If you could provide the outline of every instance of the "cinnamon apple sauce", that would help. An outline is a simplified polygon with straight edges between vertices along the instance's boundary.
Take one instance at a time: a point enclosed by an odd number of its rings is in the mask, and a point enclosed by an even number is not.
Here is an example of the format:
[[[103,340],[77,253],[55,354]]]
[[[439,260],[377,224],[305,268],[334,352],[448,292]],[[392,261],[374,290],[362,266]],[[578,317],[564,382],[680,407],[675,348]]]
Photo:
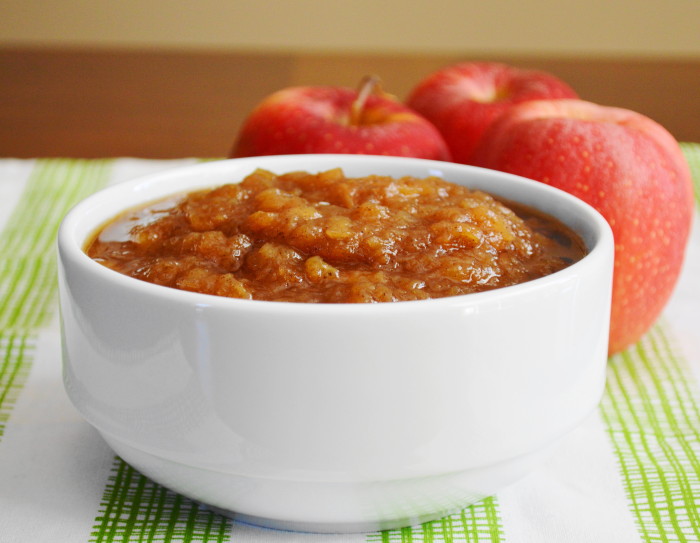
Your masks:
[[[96,233],[86,246],[86,253],[98,263],[129,276],[168,287],[229,297],[270,301],[336,303],[407,301],[467,294],[517,284],[556,272],[583,258],[587,250],[577,235],[555,218],[517,204],[502,202],[491,196],[435,177],[424,178],[372,176],[348,179],[340,168],[317,173],[295,172],[279,175],[259,169],[240,182],[172,197],[120,215]]]

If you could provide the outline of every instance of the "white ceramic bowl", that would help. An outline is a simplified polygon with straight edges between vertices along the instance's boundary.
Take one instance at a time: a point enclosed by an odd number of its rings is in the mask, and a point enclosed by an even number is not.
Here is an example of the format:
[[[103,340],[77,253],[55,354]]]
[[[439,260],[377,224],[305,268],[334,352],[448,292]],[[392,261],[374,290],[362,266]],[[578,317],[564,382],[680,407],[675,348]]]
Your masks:
[[[65,386],[74,405],[123,459],[154,480],[178,492],[249,522],[270,527],[314,531],[359,531],[392,528],[438,518],[496,492],[531,470],[597,406],[604,387],[613,256],[612,234],[605,220],[592,208],[566,193],[520,177],[444,162],[352,155],[306,155],[239,159],[206,163],[153,175],[111,187],[84,200],[64,219],[58,238],[60,299],[62,312]],[[564,271],[531,282],[487,292],[426,301],[374,304],[305,304],[228,299],[157,286],[119,274],[92,261],[81,250],[90,235],[121,211],[174,193],[238,181],[259,166],[280,173],[297,170],[321,171],[341,166],[349,177],[373,174],[424,176],[435,175],[536,207],[561,219],[583,237],[591,253]]]

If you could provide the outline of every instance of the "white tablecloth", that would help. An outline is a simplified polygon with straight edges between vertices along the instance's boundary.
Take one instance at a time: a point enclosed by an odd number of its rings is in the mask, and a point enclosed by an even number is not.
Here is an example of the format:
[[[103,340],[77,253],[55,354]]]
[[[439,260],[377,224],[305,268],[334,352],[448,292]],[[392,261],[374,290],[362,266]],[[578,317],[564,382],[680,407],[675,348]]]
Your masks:
[[[382,541],[552,543],[672,541],[700,541],[700,280],[700,230],[696,219],[683,276],[659,324],[637,345],[609,360],[608,385],[599,410],[566,440],[551,459],[537,471],[498,494],[445,519],[405,529],[365,534],[327,535],[302,534],[256,528],[221,517],[143,477],[118,458],[69,403],[62,386],[60,337],[56,307],[54,237],[60,219],[74,202],[100,187],[147,173],[192,162],[188,160],[153,161],[129,159],[105,160],[3,160],[0,168],[0,543],[48,542],[239,541],[243,542]],[[700,146],[687,144],[683,147],[697,175],[700,164]]]

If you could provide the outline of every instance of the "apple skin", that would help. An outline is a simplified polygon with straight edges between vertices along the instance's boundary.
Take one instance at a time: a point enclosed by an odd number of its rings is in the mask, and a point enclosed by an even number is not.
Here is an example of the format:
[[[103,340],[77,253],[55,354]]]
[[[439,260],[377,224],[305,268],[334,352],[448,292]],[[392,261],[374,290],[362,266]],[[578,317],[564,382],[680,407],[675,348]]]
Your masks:
[[[351,111],[359,92],[349,88],[325,86],[287,87],[272,94],[262,101],[251,113],[242,126],[230,156],[235,157],[288,154],[329,153],[403,156],[448,161],[451,157],[443,138],[432,124],[397,100],[385,94],[370,94],[354,120]]]
[[[592,205],[608,220],[615,238],[615,258],[609,354],[617,353],[639,340],[657,319],[669,299],[682,267],[694,210],[693,191],[690,170],[677,142],[661,125],[639,113],[623,109],[603,106],[579,100],[545,100],[519,104],[502,115],[486,132],[474,156],[475,165],[512,173],[537,180],[567,191]]]
[[[411,92],[406,101],[407,105],[433,123],[446,141],[454,162],[471,164],[471,156],[481,137],[490,124],[505,111],[517,103],[538,99],[578,98],[577,94],[564,82],[552,75],[545,72],[521,69],[501,63],[489,62],[465,62],[445,67],[431,74],[420,82]]]

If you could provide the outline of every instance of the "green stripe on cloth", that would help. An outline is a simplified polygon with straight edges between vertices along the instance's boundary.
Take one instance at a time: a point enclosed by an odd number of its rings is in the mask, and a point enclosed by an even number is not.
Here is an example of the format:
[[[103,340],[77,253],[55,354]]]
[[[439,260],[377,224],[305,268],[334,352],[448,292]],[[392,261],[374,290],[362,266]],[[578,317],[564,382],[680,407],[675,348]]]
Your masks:
[[[368,534],[367,543],[422,542],[420,543],[451,542],[480,543],[482,542],[497,543],[504,541],[503,529],[495,497],[489,497],[453,515],[417,526]]]
[[[2,438],[14,404],[29,374],[35,348],[35,331],[49,320],[55,305],[56,275],[55,238],[61,220],[70,207],[85,196],[107,182],[108,174],[108,161],[37,160],[18,203],[0,234],[0,438]]]
[[[3,437],[6,423],[21,389],[29,373],[35,350],[36,338],[33,334],[10,334],[0,334],[0,439]]]
[[[55,267],[55,237],[62,218],[71,207],[80,200],[105,184],[108,178],[111,161],[54,159],[37,161],[20,200],[9,219],[0,237],[0,330],[4,332],[12,330],[34,330],[48,321],[55,305],[56,276]]]
[[[647,542],[683,542],[700,541],[700,409],[697,394],[697,387],[683,361],[674,352],[662,322],[656,325],[638,344],[610,359],[605,393],[600,408],[601,413],[618,459],[624,485],[642,538]]]
[[[690,168],[693,179],[696,199],[696,203],[700,206],[700,143],[681,143],[680,145],[686,159]]]
[[[198,504],[151,481],[139,473],[119,458],[115,458],[110,478],[105,490],[99,512],[89,541],[93,543],[134,542],[146,543],[157,542],[161,543],[174,542],[221,542],[230,540],[232,522],[228,519],[205,509]]]

